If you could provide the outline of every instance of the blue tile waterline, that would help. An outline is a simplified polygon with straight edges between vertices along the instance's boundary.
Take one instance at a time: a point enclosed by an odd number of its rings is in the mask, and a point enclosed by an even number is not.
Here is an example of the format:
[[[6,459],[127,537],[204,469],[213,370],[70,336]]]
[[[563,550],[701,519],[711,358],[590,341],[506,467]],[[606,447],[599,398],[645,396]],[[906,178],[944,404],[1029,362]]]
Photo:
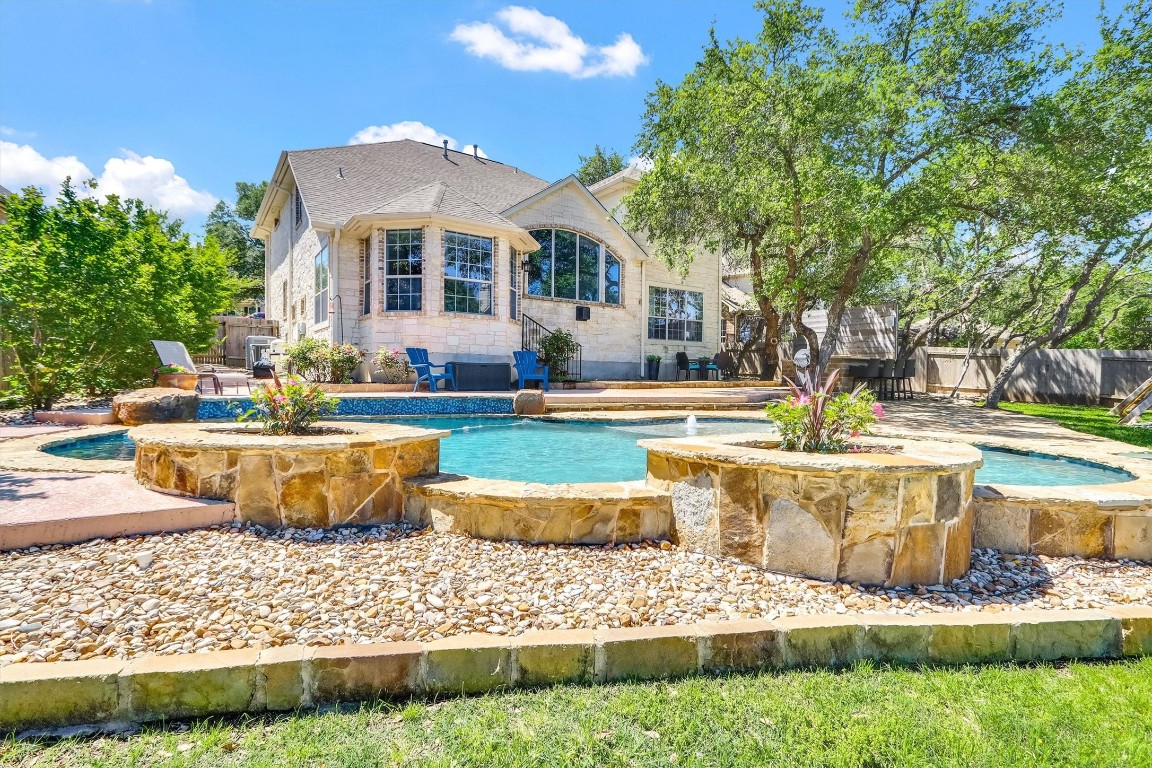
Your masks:
[[[338,396],[339,403],[336,415],[341,417],[360,416],[423,416],[448,415],[513,414],[513,396],[421,397],[366,397]],[[201,399],[197,415],[200,420],[232,419],[252,407],[251,398],[237,398],[215,399]]]
[[[451,437],[441,441],[441,471],[498,479],[510,479],[531,482],[586,482],[637,480],[645,478],[647,453],[636,445],[637,439],[685,436],[687,427],[683,421],[611,422],[557,422],[512,418],[454,417],[397,419],[395,423],[453,431]],[[1130,473],[1096,463],[1048,454],[1026,452],[980,445],[985,463],[976,474],[976,483],[994,485],[1042,485],[1055,486],[1111,484],[1135,479]],[[64,442],[42,449],[51,454],[82,459],[132,459],[135,447],[123,432]],[[698,418],[697,435],[772,430],[767,422]],[[388,422],[388,417],[369,417],[365,421]]]

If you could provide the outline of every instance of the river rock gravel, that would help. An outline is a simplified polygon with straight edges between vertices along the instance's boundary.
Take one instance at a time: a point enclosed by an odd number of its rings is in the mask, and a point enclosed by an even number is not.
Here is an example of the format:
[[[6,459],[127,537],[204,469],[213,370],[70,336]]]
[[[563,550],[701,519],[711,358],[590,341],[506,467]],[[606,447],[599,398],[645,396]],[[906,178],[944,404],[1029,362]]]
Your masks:
[[[290,644],[321,645],[431,639],[475,631],[507,636],[533,629],[608,627],[689,623],[706,619],[770,618],[813,613],[866,613],[917,614],[952,611],[1086,608],[1129,603],[1152,604],[1152,564],[998,554],[991,550],[976,550],[971,573],[948,587],[888,589],[826,583],[787,576],[654,542],[610,547],[542,546],[486,541],[395,526],[328,531],[261,528],[235,525],[186,532],[131,537],[0,553],[0,664],[193,652]]]

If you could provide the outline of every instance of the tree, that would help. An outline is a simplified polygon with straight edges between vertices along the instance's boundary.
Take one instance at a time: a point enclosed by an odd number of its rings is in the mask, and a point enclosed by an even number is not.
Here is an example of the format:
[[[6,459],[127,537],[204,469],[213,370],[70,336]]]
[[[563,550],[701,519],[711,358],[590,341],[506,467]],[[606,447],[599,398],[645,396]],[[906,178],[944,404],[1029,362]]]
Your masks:
[[[1039,100],[1029,111],[1021,160],[1016,166],[1020,187],[1031,191],[1022,214],[1037,232],[1026,248],[1036,257],[1034,267],[1016,273],[1011,284],[1015,295],[1000,307],[1006,333],[1021,342],[1016,354],[1001,368],[988,393],[984,407],[996,408],[1014,371],[1028,354],[1039,348],[1059,346],[1095,325],[1109,297],[1145,279],[1146,266],[1152,257],[1152,1],[1139,0],[1116,19],[1102,18],[1102,46],[1052,95]]]
[[[256,183],[236,182],[237,197],[235,205],[231,206],[225,201],[219,201],[208,217],[205,224],[205,234],[214,237],[222,248],[232,258],[235,273],[239,280],[236,284],[238,294],[236,299],[257,298],[264,296],[265,259],[263,241],[250,237],[250,231],[267,187],[267,182]]]
[[[826,367],[838,340],[844,308],[890,269],[884,262],[951,208],[967,203],[982,171],[994,167],[1026,105],[1062,60],[1032,35],[1050,16],[1050,11],[1017,1],[860,0],[851,16],[848,36],[842,39],[823,24],[821,12],[796,0],[767,0],[757,4],[765,19],[756,40],[719,43],[713,34],[701,60],[677,87],[659,83],[650,98],[636,152],[654,165],[625,201],[630,225],[647,233],[659,257],[683,268],[701,251],[730,253],[750,269],[755,297],[772,340],[785,317],[811,348],[818,373]],[[823,305],[829,320],[823,342],[803,321],[803,311]]]
[[[579,155],[580,167],[576,174],[577,178],[587,187],[623,170],[625,166],[623,158],[618,152],[603,149],[598,143],[594,148],[594,152],[588,156]]]
[[[212,316],[228,307],[234,286],[228,258],[212,236],[201,245],[193,245],[178,223],[134,200],[123,201],[113,194],[104,201],[81,195],[65,180],[59,200],[50,206],[33,186],[8,199],[8,222],[0,227],[0,347],[12,356],[12,373],[7,380],[32,408],[47,409],[63,393],[75,391],[104,392],[145,381],[158,361],[149,341],[153,339],[181,340],[193,350],[206,348],[217,328]]]

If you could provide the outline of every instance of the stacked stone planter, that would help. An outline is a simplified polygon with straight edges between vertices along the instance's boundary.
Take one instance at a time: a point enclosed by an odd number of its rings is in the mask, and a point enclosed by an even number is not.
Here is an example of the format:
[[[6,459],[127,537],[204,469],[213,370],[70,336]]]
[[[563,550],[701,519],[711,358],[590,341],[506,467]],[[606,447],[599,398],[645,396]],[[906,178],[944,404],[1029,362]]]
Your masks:
[[[449,433],[390,424],[319,424],[345,433],[298,436],[269,436],[255,430],[238,434],[235,426],[193,424],[141,426],[128,433],[137,445],[135,476],[140,484],[164,493],[234,501],[238,520],[269,526],[312,527],[396,522],[404,511],[404,481],[412,477],[436,475],[439,467],[439,440]]]
[[[978,450],[966,444],[867,438],[864,445],[894,453],[810,454],[781,451],[758,435],[726,436],[640,441],[648,451],[648,483],[672,493],[675,542],[712,555],[734,558],[785,573],[824,580],[892,586],[945,583],[964,574],[970,566],[973,517],[973,477],[982,460]]]

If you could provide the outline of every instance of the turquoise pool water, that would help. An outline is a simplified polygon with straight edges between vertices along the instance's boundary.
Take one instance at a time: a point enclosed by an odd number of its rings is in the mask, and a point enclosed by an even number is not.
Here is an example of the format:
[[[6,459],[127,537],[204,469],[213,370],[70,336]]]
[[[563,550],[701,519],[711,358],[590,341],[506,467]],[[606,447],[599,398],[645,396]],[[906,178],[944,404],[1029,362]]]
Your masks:
[[[512,418],[472,417],[438,417],[395,419],[386,417],[372,420],[453,431],[451,437],[441,442],[441,470],[447,472],[490,478],[549,483],[612,482],[643,479],[646,472],[646,452],[636,445],[637,440],[654,437],[680,437],[688,435],[685,421],[617,422],[550,422]],[[1040,453],[1031,453],[981,446],[985,464],[976,474],[977,483],[1054,486],[1107,484],[1131,480],[1131,474],[1094,463]],[[43,449],[51,454],[82,459],[133,459],[134,446],[124,433],[83,439]],[[697,421],[696,434],[702,435],[741,432],[773,432],[773,426],[763,421],[716,420],[702,418]]]

